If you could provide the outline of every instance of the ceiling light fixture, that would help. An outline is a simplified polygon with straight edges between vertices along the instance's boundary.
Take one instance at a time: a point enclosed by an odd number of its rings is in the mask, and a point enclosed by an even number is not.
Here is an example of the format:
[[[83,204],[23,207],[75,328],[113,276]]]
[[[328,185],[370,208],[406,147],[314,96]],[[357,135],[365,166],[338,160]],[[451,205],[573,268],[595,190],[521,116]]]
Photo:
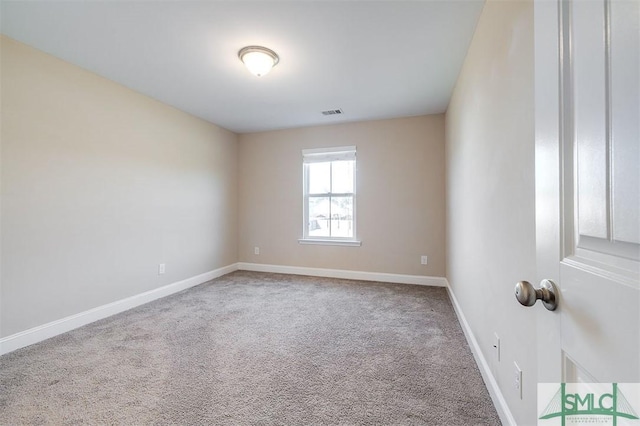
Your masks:
[[[269,73],[272,68],[279,62],[279,57],[275,52],[267,48],[259,46],[248,46],[241,49],[238,53],[239,58],[251,73],[259,77],[263,76]]]

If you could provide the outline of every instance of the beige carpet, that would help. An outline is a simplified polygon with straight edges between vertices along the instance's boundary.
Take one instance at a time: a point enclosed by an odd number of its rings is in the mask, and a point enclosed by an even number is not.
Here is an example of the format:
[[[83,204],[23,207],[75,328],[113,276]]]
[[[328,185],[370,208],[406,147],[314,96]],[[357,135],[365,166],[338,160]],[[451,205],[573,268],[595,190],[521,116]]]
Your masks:
[[[500,423],[446,294],[443,288],[388,284],[246,272],[235,272],[213,281],[0,357],[0,424],[163,424],[270,425],[359,424],[363,425],[418,424],[467,425]]]

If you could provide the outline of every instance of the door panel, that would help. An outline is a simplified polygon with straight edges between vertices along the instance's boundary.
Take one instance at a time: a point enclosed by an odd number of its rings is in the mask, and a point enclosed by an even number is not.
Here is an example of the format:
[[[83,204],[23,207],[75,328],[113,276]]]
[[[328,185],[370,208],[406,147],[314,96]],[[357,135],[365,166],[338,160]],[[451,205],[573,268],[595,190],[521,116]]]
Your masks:
[[[590,376],[601,382],[640,381],[640,288],[638,277],[640,247],[632,222],[640,209],[640,194],[637,190],[638,175],[638,116],[632,121],[627,117],[628,111],[638,111],[640,99],[634,92],[638,84],[637,65],[640,59],[636,36],[626,39],[625,34],[638,27],[637,2],[614,0],[569,1],[562,6],[564,37],[569,37],[568,44],[571,48],[564,52],[569,85],[565,86],[561,105],[566,119],[562,142],[564,156],[573,160],[573,166],[563,169],[564,193],[564,207],[560,219],[565,223],[578,223],[563,228],[565,247],[559,273],[564,303],[560,313],[562,351]],[[614,161],[636,154],[635,158]],[[622,242],[616,240],[615,235],[621,235]]]
[[[640,1],[628,1],[612,0],[610,10],[611,28],[615,28],[610,37],[611,65],[611,127],[613,171],[613,241],[640,244],[640,215],[637,206],[637,195],[640,191],[640,171],[626,175],[624,170],[640,170],[640,106],[638,100],[640,96],[640,62],[638,55],[640,48]]]
[[[563,263],[561,270],[563,302],[561,315],[563,352],[571,358],[599,382],[636,382],[632,378],[640,378],[640,363],[638,359],[638,334],[637,323],[640,306],[637,288],[621,285],[615,281],[600,277],[594,278],[590,271]],[[628,324],[631,319],[635,324]]]
[[[640,3],[636,0],[573,0],[550,2],[542,0],[535,4],[536,82],[536,211],[538,279],[551,279],[557,284],[560,294],[559,308],[551,313],[537,306],[539,381],[551,382],[583,380],[606,382],[640,382],[640,126]],[[553,31],[555,39],[550,38],[548,31]]]
[[[580,235],[604,238],[608,237],[607,202],[607,161],[605,91],[605,41],[603,36],[604,10],[603,3],[599,1],[572,2],[572,38],[573,98],[573,114],[575,121],[575,141],[577,145],[578,201],[579,212],[578,217],[578,227]],[[597,27],[601,31],[593,31]]]

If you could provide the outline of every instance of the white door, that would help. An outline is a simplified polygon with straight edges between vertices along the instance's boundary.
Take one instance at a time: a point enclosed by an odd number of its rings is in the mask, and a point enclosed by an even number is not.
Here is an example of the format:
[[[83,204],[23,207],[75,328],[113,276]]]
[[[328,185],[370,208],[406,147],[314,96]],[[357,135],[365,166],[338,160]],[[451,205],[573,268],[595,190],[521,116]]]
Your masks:
[[[547,311],[540,302],[536,304],[539,382],[640,382],[640,92],[640,0],[542,0],[535,3],[536,201],[538,280],[549,279],[555,282],[560,292],[557,311]]]

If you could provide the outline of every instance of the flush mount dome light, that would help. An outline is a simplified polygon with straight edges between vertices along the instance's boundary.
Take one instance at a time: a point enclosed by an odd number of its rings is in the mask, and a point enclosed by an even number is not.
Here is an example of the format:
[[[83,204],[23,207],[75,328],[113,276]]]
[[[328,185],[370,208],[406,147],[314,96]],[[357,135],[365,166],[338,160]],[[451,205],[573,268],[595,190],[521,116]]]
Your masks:
[[[243,48],[238,52],[238,56],[240,59],[251,73],[259,77],[263,76],[269,73],[272,68],[279,62],[279,57],[275,52],[267,48],[259,46],[248,46]]]

